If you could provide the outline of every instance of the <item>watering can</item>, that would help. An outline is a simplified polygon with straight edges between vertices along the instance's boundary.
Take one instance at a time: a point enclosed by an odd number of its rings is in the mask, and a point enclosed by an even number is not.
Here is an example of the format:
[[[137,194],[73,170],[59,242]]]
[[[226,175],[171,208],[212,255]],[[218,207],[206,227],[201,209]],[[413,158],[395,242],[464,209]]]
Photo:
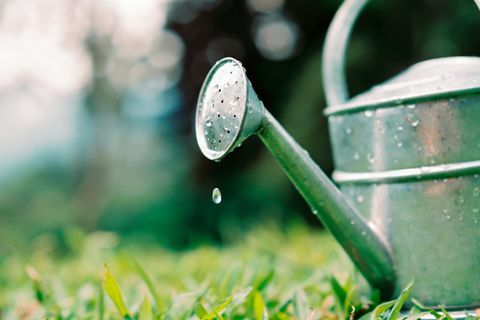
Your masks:
[[[370,284],[381,291],[384,297],[396,297],[413,279],[415,283],[411,296],[433,309],[442,304],[448,310],[475,310],[480,304],[480,57],[453,57],[430,60],[416,64],[397,76],[349,100],[344,73],[344,56],[352,26],[367,0],[346,0],[337,13],[328,32],[323,53],[323,77],[328,105],[324,113],[328,118],[335,168],[332,182],[304,150],[282,127],[266,109],[257,96],[240,62],[232,58],[225,58],[217,62],[209,72],[201,89],[196,112],[196,138],[202,153],[209,159],[218,161],[241,144],[248,136],[257,135],[277,160],[317,216],[340,244]]]

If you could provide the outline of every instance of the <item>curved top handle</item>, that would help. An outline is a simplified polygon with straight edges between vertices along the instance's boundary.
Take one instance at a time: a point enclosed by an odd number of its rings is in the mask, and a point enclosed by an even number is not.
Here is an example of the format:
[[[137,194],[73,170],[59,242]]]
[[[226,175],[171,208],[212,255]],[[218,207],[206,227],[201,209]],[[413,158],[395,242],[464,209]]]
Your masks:
[[[349,97],[345,73],[345,59],[348,43],[353,26],[359,14],[369,0],[345,0],[335,15],[327,33],[323,51],[322,66],[323,70],[322,72],[323,80],[328,106],[332,106],[345,103]]]
[[[333,20],[327,32],[323,52],[322,64],[323,70],[322,75],[328,106],[335,106],[345,103],[349,98],[348,89],[346,80],[345,63],[346,51],[351,32],[358,16],[369,0],[345,0],[335,15]],[[475,2],[480,10],[480,0],[475,0]]]

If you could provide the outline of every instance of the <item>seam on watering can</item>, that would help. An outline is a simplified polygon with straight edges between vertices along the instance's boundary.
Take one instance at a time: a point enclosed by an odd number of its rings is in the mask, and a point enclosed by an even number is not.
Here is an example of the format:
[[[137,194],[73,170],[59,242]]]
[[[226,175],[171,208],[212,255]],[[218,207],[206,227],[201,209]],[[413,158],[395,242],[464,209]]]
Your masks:
[[[391,97],[370,102],[366,101],[351,102],[346,104],[327,107],[323,112],[325,116],[340,115],[338,114],[353,113],[371,109],[376,109],[396,107],[397,106],[407,104],[424,102],[433,99],[437,100],[455,97],[459,95],[465,95],[474,94],[480,92],[480,87],[468,87],[470,88],[465,88],[446,91],[406,97]]]
[[[386,171],[370,172],[349,172],[337,170],[333,172],[333,180],[338,183],[366,183],[399,182],[407,180],[422,180],[444,178],[461,175],[464,175],[480,173],[480,160],[475,161],[463,162],[449,164],[445,164],[430,166],[425,166],[414,168],[399,169]]]

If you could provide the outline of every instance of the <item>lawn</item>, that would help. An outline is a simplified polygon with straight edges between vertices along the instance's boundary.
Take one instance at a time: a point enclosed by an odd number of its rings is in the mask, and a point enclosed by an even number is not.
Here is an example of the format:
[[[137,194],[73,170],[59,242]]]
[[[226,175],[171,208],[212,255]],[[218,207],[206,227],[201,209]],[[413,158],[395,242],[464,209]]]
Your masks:
[[[176,252],[163,249],[148,239],[121,239],[113,233],[99,232],[86,235],[76,230],[66,232],[62,246],[50,235],[39,236],[33,243],[30,253],[12,252],[0,260],[0,319],[246,319],[351,319],[363,316],[369,319],[379,314],[384,319],[396,319],[401,306],[408,293],[396,301],[378,306],[374,313],[366,314],[380,303],[375,292],[370,292],[362,279],[354,270],[351,263],[331,237],[325,233],[298,224],[282,231],[276,225],[265,225],[223,246],[204,245],[186,251]]]

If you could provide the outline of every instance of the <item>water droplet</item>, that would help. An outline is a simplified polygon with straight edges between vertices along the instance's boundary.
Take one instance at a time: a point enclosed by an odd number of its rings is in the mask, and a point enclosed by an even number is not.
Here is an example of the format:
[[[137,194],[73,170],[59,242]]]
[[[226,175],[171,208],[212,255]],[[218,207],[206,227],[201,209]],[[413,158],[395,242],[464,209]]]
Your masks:
[[[419,125],[420,121],[416,115],[414,114],[408,114],[407,117],[408,122],[409,122],[412,127],[417,127]]]
[[[375,163],[375,159],[373,155],[370,153],[367,154],[367,159],[370,164],[371,164]]]
[[[402,125],[399,125],[397,128],[398,131],[402,131],[404,129]]]
[[[220,204],[222,200],[222,196],[220,191],[219,188],[214,188],[212,192],[212,201],[216,204]]]
[[[316,215],[318,214],[318,211],[314,209],[312,209],[312,213]]]
[[[366,236],[366,231],[362,231],[361,234],[362,236]]]
[[[452,219],[451,218],[451,216],[449,214],[447,209],[444,209],[443,212],[445,214],[445,218],[448,220]]]
[[[346,128],[345,132],[347,133],[345,134],[350,134],[348,135],[352,134],[352,129],[350,128]]]
[[[475,187],[474,190],[474,192],[473,193],[475,197],[478,197],[480,194],[480,189],[479,187]]]
[[[213,126],[212,125],[212,121],[210,120],[209,120],[206,122],[206,126],[209,127]]]
[[[354,154],[354,159],[357,160],[361,157],[359,155],[356,151]]]
[[[403,145],[403,143],[402,142],[398,142],[397,145],[397,147],[401,148]]]
[[[360,195],[359,194],[356,198],[357,202],[362,203],[364,201],[364,197]]]
[[[374,111],[372,110],[366,110],[364,113],[365,117],[369,118],[373,116],[374,115]]]
[[[405,106],[409,109],[415,109],[416,107],[416,105],[414,104],[409,104]]]

